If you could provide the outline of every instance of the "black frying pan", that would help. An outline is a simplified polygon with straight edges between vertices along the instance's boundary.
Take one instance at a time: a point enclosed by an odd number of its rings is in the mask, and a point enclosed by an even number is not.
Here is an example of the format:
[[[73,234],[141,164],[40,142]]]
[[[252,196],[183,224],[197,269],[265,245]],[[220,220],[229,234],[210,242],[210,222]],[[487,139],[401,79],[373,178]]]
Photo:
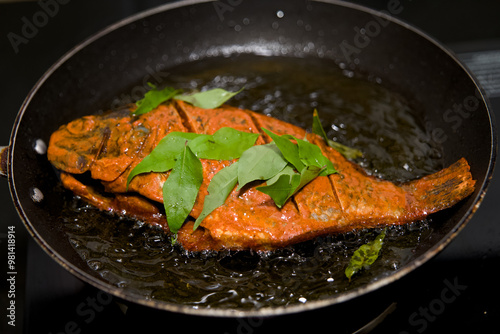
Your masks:
[[[162,309],[192,314],[241,316],[281,314],[311,309],[352,299],[392,282],[421,265],[442,250],[465,225],[477,208],[484,194],[493,169],[496,150],[496,139],[488,106],[481,88],[452,54],[431,39],[407,25],[386,15],[341,2],[287,1],[188,2],[169,5],[140,14],[112,26],[79,45],[51,67],[29,94],[17,117],[9,145],[2,160],[16,207],[28,230],[47,253],[76,276],[100,289],[124,299]],[[315,298],[279,305],[262,303],[258,308],[218,307],[194,307],[188,304],[145,298],[141,291],[124,287],[95,270],[77,251],[62,223],[69,203],[68,196],[58,185],[58,176],[46,159],[42,142],[47,144],[51,133],[61,125],[77,117],[116,106],[117,98],[138,95],[146,80],[161,79],[165,72],[190,63],[207,61],[237,54],[330,60],[334,64],[347,70],[383,79],[384,84],[406,96],[420,113],[418,117],[442,149],[442,165],[449,165],[463,156],[470,162],[472,174],[477,181],[477,189],[473,195],[457,206],[435,217],[433,226],[402,266],[392,271],[382,267],[339,292],[329,291]],[[463,105],[461,114],[452,110],[453,105]],[[322,261],[322,257],[315,257],[314,261]],[[279,280],[268,284],[281,284]]]

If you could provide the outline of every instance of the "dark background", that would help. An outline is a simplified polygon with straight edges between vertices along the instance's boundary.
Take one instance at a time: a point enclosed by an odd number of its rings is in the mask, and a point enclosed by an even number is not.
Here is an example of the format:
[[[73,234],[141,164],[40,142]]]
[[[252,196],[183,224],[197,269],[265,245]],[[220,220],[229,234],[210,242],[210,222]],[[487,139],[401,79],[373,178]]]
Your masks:
[[[96,289],[79,281],[48,257],[27,234],[12,204],[6,179],[0,179],[0,238],[2,273],[0,303],[0,333],[78,333],[172,331],[177,325],[210,333],[265,333],[278,330],[292,333],[311,329],[343,333],[354,332],[391,305],[395,306],[385,320],[375,328],[374,333],[434,333],[451,332],[500,333],[499,283],[497,274],[500,267],[500,220],[497,205],[500,192],[500,180],[497,176],[492,182],[490,189],[479,210],[459,236],[441,254],[399,281],[358,301],[344,304],[341,312],[351,313],[340,322],[330,320],[340,311],[338,306],[292,316],[263,319],[218,319],[191,317],[153,310],[108,299]],[[0,92],[2,100],[0,129],[0,144],[8,145],[12,125],[24,99],[36,82],[51,65],[74,46],[99,30],[129,15],[165,3],[158,0],[67,1],[59,5],[58,12],[25,44],[20,44],[17,54],[6,36],[11,32],[21,35],[22,17],[31,18],[41,8],[38,2],[0,2]],[[454,0],[434,1],[400,0],[404,8],[399,17],[426,32],[450,48],[473,69],[489,94],[494,113],[500,118],[500,1],[458,1]],[[16,226],[16,263],[18,272],[16,284],[16,328],[5,326],[8,319],[4,316],[7,290],[4,276],[7,271],[5,254],[7,226]],[[453,302],[440,304],[443,292],[450,284],[458,286]],[[389,0],[368,1],[353,1],[377,9],[386,9]],[[83,318],[75,311],[80,308],[88,313]],[[430,307],[437,313],[425,313]],[[367,307],[371,310],[362,314]]]

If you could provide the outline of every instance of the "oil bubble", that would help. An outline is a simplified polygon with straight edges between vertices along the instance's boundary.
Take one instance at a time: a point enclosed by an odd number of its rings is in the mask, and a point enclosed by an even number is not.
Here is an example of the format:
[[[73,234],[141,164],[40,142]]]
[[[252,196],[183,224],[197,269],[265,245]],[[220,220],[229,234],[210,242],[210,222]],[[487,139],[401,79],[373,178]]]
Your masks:
[[[41,190],[35,187],[32,187],[30,190],[30,196],[34,203],[40,203],[44,198],[44,196]]]
[[[33,144],[33,148],[35,151],[37,153],[41,155],[45,154],[47,151],[47,146],[45,142],[41,139],[36,139]]]

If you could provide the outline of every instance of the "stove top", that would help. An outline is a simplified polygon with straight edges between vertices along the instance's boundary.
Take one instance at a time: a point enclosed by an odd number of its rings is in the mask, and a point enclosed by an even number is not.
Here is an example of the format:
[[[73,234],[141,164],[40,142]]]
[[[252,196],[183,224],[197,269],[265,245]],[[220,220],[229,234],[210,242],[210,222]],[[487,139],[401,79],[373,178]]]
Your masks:
[[[0,301],[2,314],[0,333],[84,333],[168,331],[178,323],[184,332],[244,333],[299,332],[320,328],[337,333],[423,333],[468,332],[497,333],[500,308],[497,298],[500,294],[496,270],[500,265],[500,226],[497,199],[500,195],[500,177],[494,177],[480,208],[465,228],[443,252],[419,268],[394,283],[354,300],[338,305],[292,315],[267,318],[232,319],[196,317],[160,311],[121,301],[75,278],[43,252],[24,228],[11,201],[7,181],[0,179],[0,205],[2,212],[0,223],[0,243],[3,268]],[[12,124],[24,98],[36,81],[55,60],[84,38],[115,21],[141,10],[158,5],[162,1],[117,1],[76,3],[59,0],[52,1],[0,3],[0,29],[3,37],[0,47],[1,92],[5,100],[0,135],[0,144],[7,144]],[[470,14],[478,32],[474,36],[468,31],[462,41],[446,28],[430,25],[426,26],[427,32],[441,40],[456,52],[475,74],[489,96],[493,112],[500,118],[500,29],[491,28],[487,20],[495,8],[475,6],[474,14]],[[10,32],[19,30],[25,20],[40,11],[43,4],[59,4],[51,7],[53,16],[24,43],[20,42],[16,50],[7,38]],[[425,25],[422,15],[433,6],[429,0],[416,4],[407,0],[402,18],[418,26]],[[8,269],[7,245],[15,230],[15,268]],[[9,325],[9,295],[15,293],[16,310],[15,327]],[[461,7],[440,14],[462,20],[469,7]],[[387,0],[369,3],[374,7],[385,8]],[[485,6],[495,6],[483,1],[478,1]],[[464,1],[471,7],[473,1]],[[482,22],[481,11],[486,19]]]

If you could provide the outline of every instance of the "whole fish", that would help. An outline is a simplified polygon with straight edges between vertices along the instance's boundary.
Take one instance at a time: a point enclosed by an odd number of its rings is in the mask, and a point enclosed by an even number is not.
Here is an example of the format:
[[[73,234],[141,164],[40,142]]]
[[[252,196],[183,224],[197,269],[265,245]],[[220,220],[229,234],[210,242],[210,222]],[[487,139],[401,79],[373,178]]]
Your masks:
[[[101,210],[132,217],[161,227],[168,233],[168,225],[161,205],[163,198],[162,188],[170,173],[144,173],[134,177],[127,188],[127,177],[137,164],[152,151],[163,137],[174,131],[212,134],[222,127],[231,127],[241,131],[261,134],[255,145],[270,143],[272,139],[260,129],[265,128],[279,135],[287,134],[306,139],[319,147],[338,172],[327,176],[318,176],[310,182],[278,208],[270,197],[256,189],[261,183],[255,182],[238,190],[234,188],[224,203],[203,219],[199,228],[193,229],[194,221],[201,213],[210,180],[221,169],[232,164],[234,160],[225,161],[200,159],[203,167],[203,181],[189,218],[178,232],[177,241],[188,251],[232,249],[273,250],[328,234],[407,223],[423,219],[430,214],[451,207],[471,194],[475,184],[467,161],[463,158],[446,168],[428,176],[399,185],[368,175],[358,166],[327,145],[323,138],[291,124],[254,112],[224,105],[215,109],[202,109],[181,101],[173,101],[159,106],[151,112],[138,116],[131,115],[134,105],[102,115],[85,116],[62,126],[52,134],[48,149],[48,159],[60,172],[62,184],[75,194]]]

